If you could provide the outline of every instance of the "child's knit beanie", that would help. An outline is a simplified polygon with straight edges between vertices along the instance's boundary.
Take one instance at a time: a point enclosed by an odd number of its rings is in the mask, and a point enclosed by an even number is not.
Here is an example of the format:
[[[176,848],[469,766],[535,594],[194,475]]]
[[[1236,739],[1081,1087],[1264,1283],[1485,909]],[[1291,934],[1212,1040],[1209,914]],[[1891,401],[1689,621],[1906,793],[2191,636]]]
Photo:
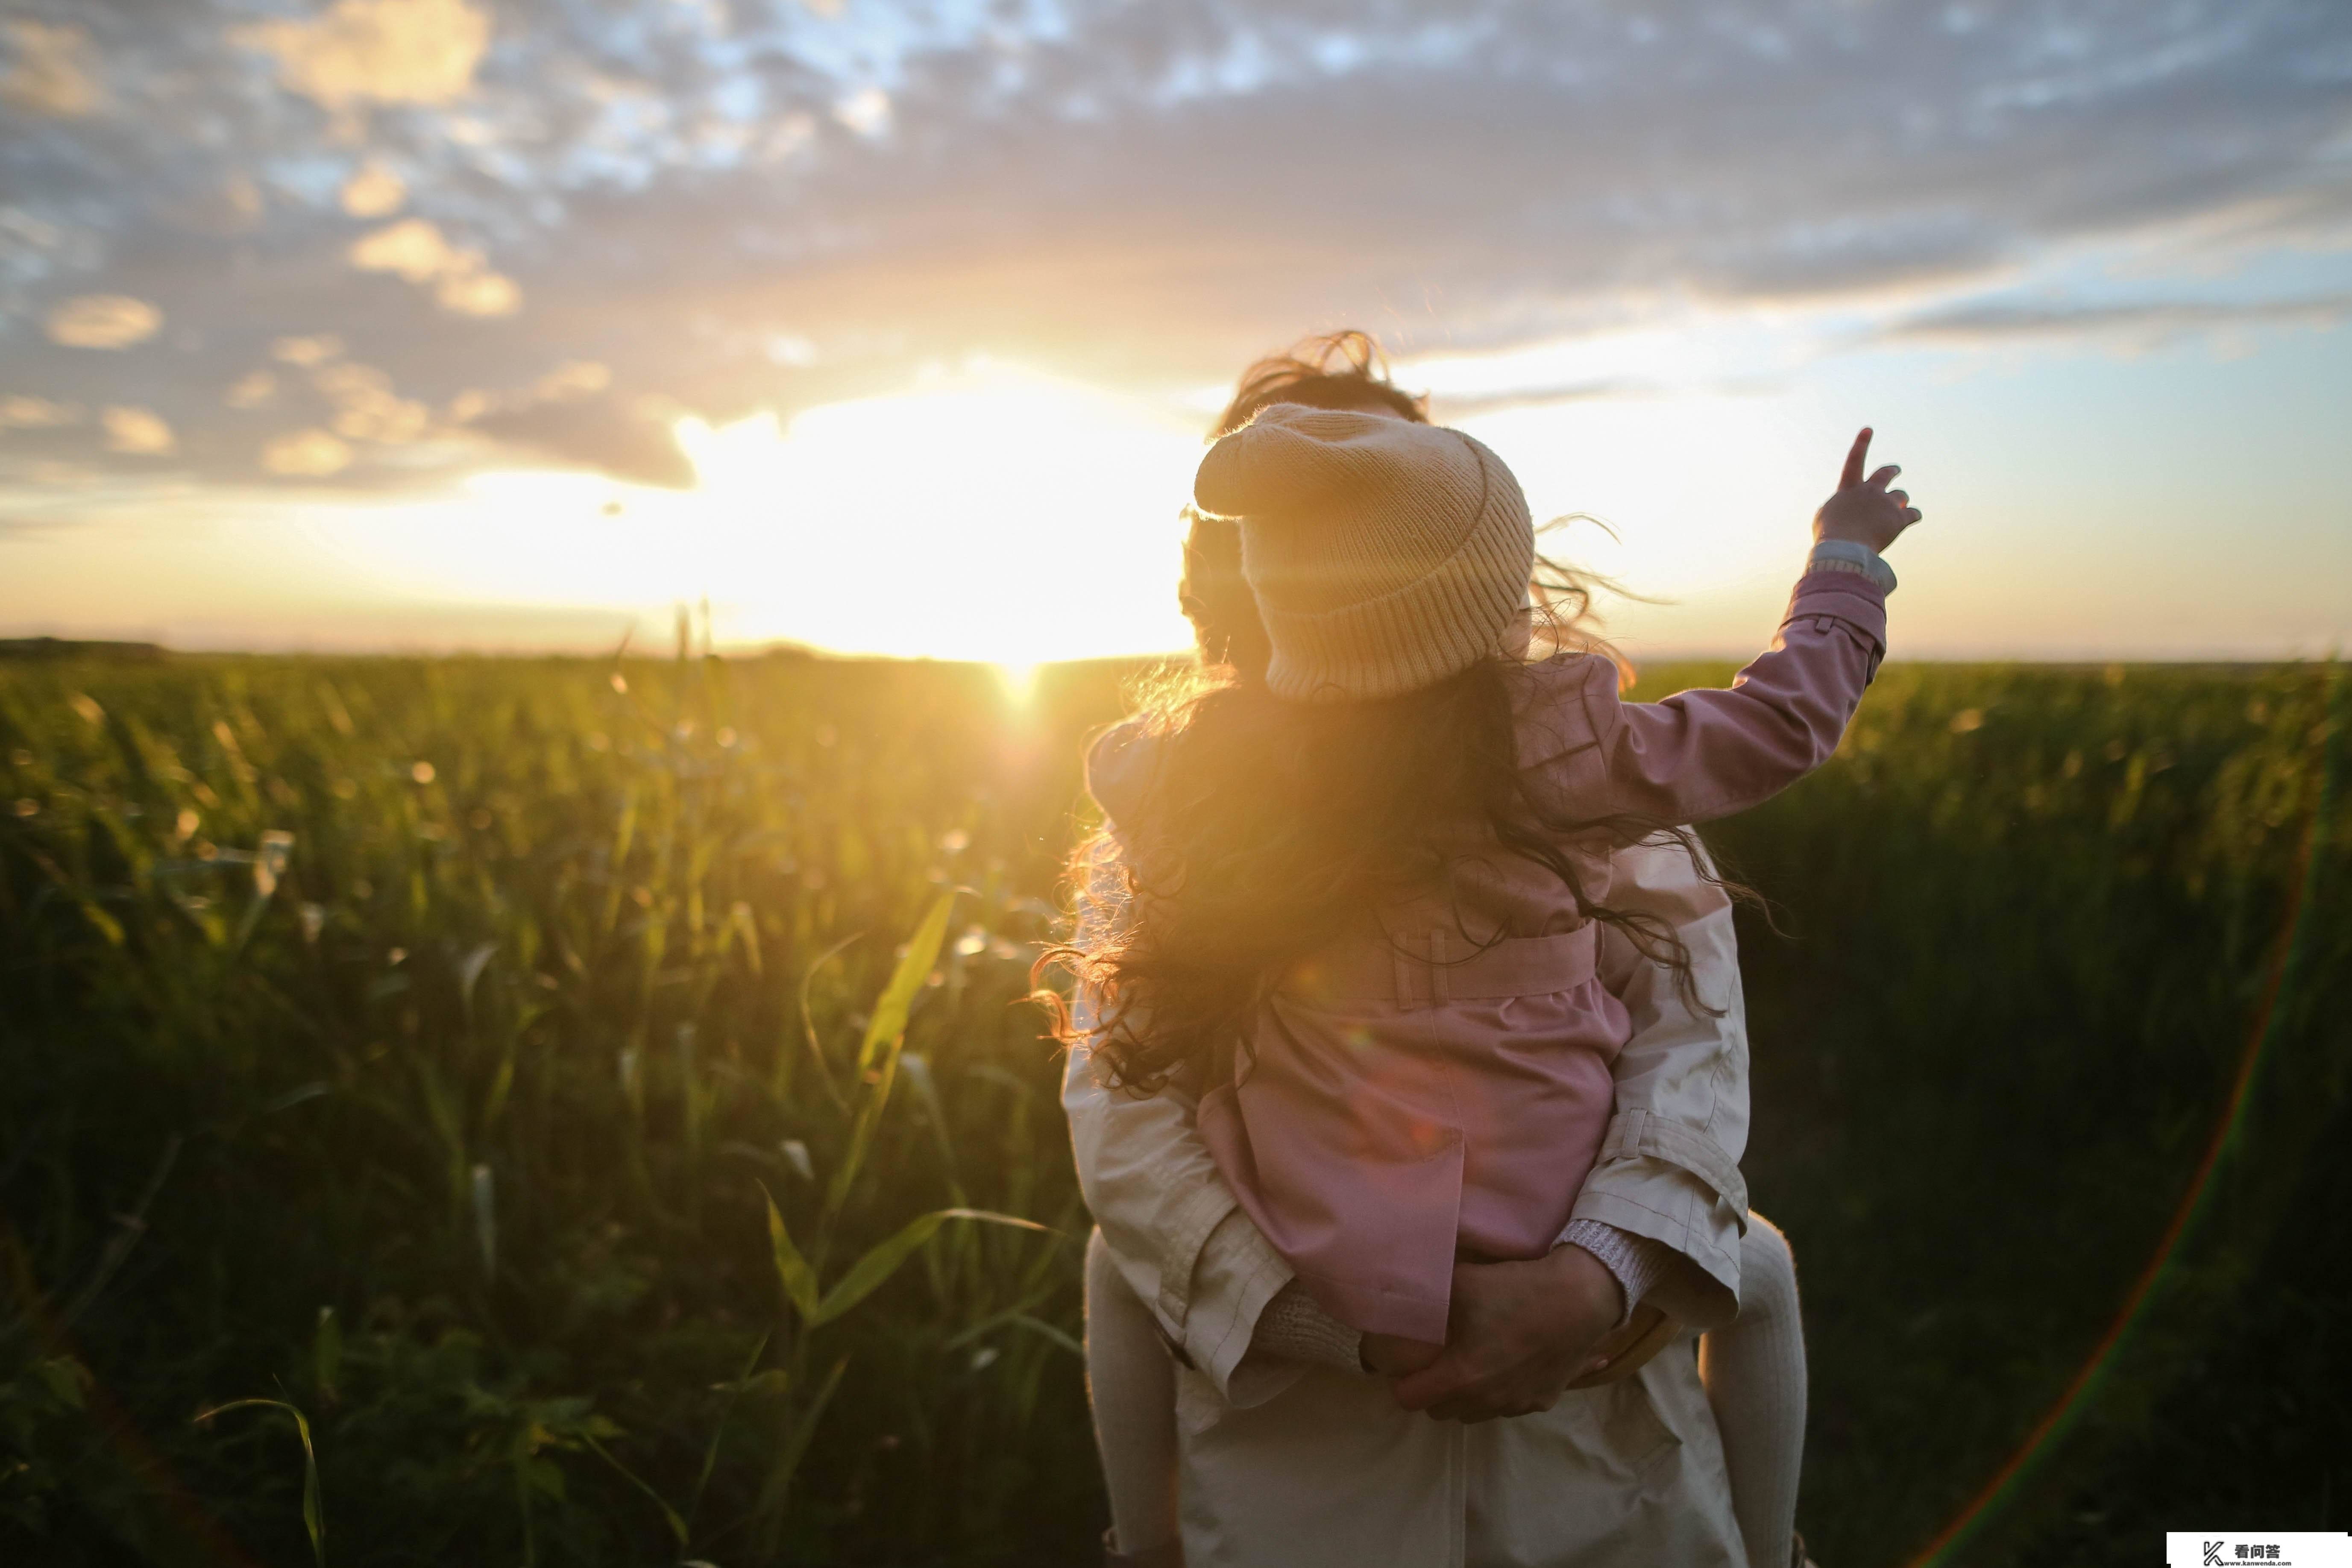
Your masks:
[[[1239,519],[1244,574],[1254,594],[1272,645],[1265,681],[1275,696],[1308,702],[1379,699],[1434,685],[1495,651],[1525,603],[1534,555],[1532,520],[1517,482],[1494,452],[1459,431],[1357,412],[1276,404],[1211,446],[1196,474],[1194,498],[1202,511]]]

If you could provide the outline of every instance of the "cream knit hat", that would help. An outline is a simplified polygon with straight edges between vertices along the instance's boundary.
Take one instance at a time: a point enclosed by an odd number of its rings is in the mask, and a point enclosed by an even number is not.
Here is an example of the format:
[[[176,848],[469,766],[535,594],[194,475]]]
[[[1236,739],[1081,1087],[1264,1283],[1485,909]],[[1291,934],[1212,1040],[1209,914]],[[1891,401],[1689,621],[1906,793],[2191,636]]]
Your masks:
[[[1211,446],[1195,476],[1195,503],[1205,512],[1239,519],[1244,574],[1256,599],[1273,648],[1265,679],[1274,695],[1307,702],[1379,699],[1434,685],[1495,651],[1525,603],[1535,551],[1530,513],[1516,479],[1489,448],[1458,431],[1362,413],[1276,404]]]

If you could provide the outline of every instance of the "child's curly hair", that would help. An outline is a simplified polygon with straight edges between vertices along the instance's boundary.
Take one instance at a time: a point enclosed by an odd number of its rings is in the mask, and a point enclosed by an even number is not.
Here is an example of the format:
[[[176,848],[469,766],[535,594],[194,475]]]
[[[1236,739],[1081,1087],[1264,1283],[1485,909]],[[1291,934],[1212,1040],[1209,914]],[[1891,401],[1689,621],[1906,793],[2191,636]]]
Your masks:
[[[1538,797],[1519,761],[1516,716],[1528,660],[1598,654],[1626,666],[1592,631],[1593,580],[1539,557],[1531,588],[1532,638],[1525,655],[1496,654],[1438,685],[1385,700],[1328,705],[1284,702],[1265,689],[1267,639],[1240,571],[1238,532],[1231,522],[1194,513],[1186,549],[1184,603],[1203,654],[1201,668],[1165,678],[1145,694],[1140,723],[1159,752],[1143,821],[1120,824],[1122,842],[1098,834],[1074,851],[1067,871],[1076,925],[1070,940],[1047,949],[1037,967],[1066,966],[1098,1003],[1091,1037],[1097,1068],[1112,1086],[1147,1094],[1176,1082],[1200,1092],[1244,1068],[1256,1010],[1294,963],[1399,900],[1446,889],[1465,864],[1500,853],[1536,862],[1561,879],[1585,917],[1621,928],[1647,959],[1669,965],[1691,1005],[1690,953],[1670,923],[1644,912],[1611,909],[1587,895],[1570,844],[1581,837],[1620,844],[1671,837],[1711,876],[1688,830],[1632,818],[1570,820]],[[1237,427],[1269,402],[1391,411],[1426,423],[1426,401],[1393,386],[1377,345],[1360,331],[1318,338],[1251,366],[1212,436]],[[1068,1011],[1044,991],[1064,1043],[1077,1043]]]

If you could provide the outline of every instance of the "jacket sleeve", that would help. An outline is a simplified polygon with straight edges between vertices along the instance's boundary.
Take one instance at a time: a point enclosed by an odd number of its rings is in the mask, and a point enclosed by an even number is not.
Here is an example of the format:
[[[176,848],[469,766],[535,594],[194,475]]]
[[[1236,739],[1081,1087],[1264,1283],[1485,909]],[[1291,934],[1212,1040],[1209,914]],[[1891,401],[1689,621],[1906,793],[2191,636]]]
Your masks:
[[[1080,1041],[1068,1054],[1063,1092],[1081,1192],[1126,1282],[1152,1312],[1169,1343],[1234,1403],[1255,1403],[1233,1384],[1259,1314],[1294,1273],[1238,1205],[1196,1128],[1194,1101],[1173,1088],[1143,1099],[1108,1090],[1094,1077],[1089,1046],[1096,1017],[1095,1000],[1082,985],[1073,1000],[1073,1022]],[[1111,873],[1108,857],[1094,869],[1098,891]]]
[[[1700,1330],[1719,1327],[1736,1315],[1739,1285],[1739,1239],[1747,1226],[1747,1191],[1738,1165],[1748,1137],[1749,1060],[1731,904],[1724,889],[1703,878],[1679,846],[1638,844],[1615,854],[1612,902],[1654,913],[1671,923],[1691,954],[1693,988],[1702,1009],[1683,995],[1668,967],[1644,960],[1613,926],[1603,932],[1602,977],[1632,1015],[1631,1038],[1612,1068],[1617,1106],[1598,1159],[1573,1207],[1571,1220],[1600,1222],[1663,1243],[1689,1262],[1652,1290],[1649,1298],[1681,1321]]]
[[[1723,1017],[1693,1011],[1677,997],[1671,973],[1642,961],[1622,940],[1608,953],[1609,978],[1633,1016],[1633,1037],[1614,1066],[1619,1111],[1572,1215],[1662,1242],[1688,1261],[1650,1297],[1683,1321],[1703,1329],[1727,1321],[1735,1310],[1746,1194],[1736,1164],[1746,1141],[1748,1058],[1728,897],[1699,877],[1678,847],[1639,846],[1617,852],[1615,900],[1669,920],[1692,952],[1697,991]],[[1279,1393],[1282,1369],[1244,1358],[1260,1313],[1294,1273],[1237,1205],[1198,1133],[1192,1100],[1172,1090],[1140,1100],[1107,1091],[1094,1079],[1084,1039],[1094,1012],[1083,990],[1073,1004],[1081,1042],[1067,1060],[1064,1090],[1081,1189],[1125,1279],[1152,1311],[1170,1344],[1228,1401],[1246,1406]]]
[[[1731,815],[1770,797],[1825,762],[1834,752],[1885,649],[1885,592],[1875,582],[1853,573],[1815,568],[1801,577],[1772,647],[1746,666],[1728,689],[1690,690],[1654,703],[1625,703],[1620,698],[1612,667],[1599,658],[1583,661],[1578,700],[1583,734],[1548,763],[1549,781],[1570,816],[1586,819],[1629,813],[1661,824],[1687,824]]]

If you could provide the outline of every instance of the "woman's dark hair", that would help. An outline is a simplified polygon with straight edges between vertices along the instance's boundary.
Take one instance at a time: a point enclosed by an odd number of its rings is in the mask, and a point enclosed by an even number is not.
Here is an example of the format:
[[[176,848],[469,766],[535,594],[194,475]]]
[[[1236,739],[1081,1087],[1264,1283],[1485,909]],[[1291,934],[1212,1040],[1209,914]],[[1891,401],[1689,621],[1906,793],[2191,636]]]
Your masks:
[[[1386,409],[1415,423],[1427,423],[1427,396],[1410,395],[1392,383],[1385,354],[1370,335],[1355,329],[1302,340],[1283,353],[1256,361],[1242,374],[1235,391],[1211,432],[1212,439],[1243,426],[1262,408],[1277,402],[1339,410]]]
[[[1147,1095],[1175,1082],[1201,1092],[1244,1068],[1257,1010],[1299,958],[1355,932],[1381,910],[1418,895],[1448,896],[1477,862],[1524,858],[1560,878],[1583,917],[1618,927],[1650,961],[1669,965],[1691,1004],[1690,953],[1668,921],[1601,904],[1587,892],[1579,850],[1669,836],[1705,867],[1688,830],[1628,817],[1577,819],[1543,795],[1519,759],[1517,716],[1530,660],[1616,655],[1590,633],[1591,584],[1575,573],[1539,557],[1531,588],[1532,637],[1525,654],[1496,653],[1440,684],[1384,700],[1313,705],[1278,700],[1265,687],[1265,634],[1239,571],[1238,542],[1223,554],[1232,524],[1198,517],[1187,553],[1187,610],[1202,640],[1202,666],[1164,677],[1138,721],[1155,752],[1148,787],[1117,844],[1102,834],[1078,847],[1069,866],[1079,919],[1071,941],[1048,949],[1038,966],[1066,965],[1097,1000],[1093,1057],[1109,1085]],[[1391,385],[1376,345],[1360,331],[1318,340],[1250,367],[1219,428],[1237,427],[1268,402],[1296,401],[1337,407],[1387,406],[1425,422],[1423,404]],[[1066,1012],[1055,1032],[1068,1044],[1076,1040]],[[1462,931],[1473,945],[1500,934]]]

